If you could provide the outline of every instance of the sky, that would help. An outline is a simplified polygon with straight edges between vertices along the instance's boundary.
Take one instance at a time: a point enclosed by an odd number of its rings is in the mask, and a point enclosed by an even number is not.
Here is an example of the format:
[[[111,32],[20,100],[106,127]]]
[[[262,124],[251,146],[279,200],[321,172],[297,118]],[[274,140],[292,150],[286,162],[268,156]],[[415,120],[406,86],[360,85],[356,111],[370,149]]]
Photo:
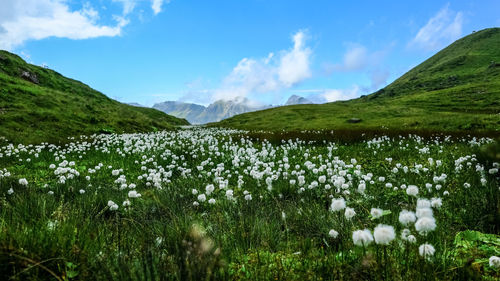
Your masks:
[[[283,104],[290,95],[299,95],[317,102],[328,102],[355,98],[380,89],[457,39],[481,29],[500,26],[500,0],[428,1],[412,1],[244,0],[48,0],[0,0],[0,48],[18,54],[30,63],[43,65],[64,75],[83,82],[112,98],[124,102],[135,102],[148,106],[167,100],[190,102],[206,105],[217,100],[245,99],[254,104]]]

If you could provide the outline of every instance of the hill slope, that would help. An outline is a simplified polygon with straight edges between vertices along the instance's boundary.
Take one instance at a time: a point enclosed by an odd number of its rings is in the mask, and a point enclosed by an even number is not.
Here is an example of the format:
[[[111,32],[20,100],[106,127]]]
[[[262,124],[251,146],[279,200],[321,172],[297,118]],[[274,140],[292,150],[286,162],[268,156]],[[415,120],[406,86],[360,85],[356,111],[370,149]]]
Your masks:
[[[410,131],[419,130],[454,131],[500,131],[500,47],[500,28],[490,28],[472,34],[460,39],[408,72],[385,88],[373,94],[349,101],[343,101],[318,105],[298,105],[275,108],[236,116],[210,125],[246,129],[275,130],[352,129],[357,130],[385,128]]]
[[[29,64],[16,55],[0,50],[0,135],[11,141],[20,142],[59,141],[67,137],[100,132],[125,132],[150,131],[171,128],[176,125],[184,125],[189,123],[185,120],[173,117],[157,110],[126,105],[111,99],[101,93],[78,81],[67,78],[52,70]]]

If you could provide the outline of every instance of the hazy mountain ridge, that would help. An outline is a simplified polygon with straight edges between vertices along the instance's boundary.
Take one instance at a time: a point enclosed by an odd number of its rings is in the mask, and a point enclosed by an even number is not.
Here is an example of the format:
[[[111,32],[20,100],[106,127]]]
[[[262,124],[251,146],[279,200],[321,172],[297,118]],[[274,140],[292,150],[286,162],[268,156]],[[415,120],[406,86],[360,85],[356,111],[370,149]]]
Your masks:
[[[201,124],[215,122],[243,113],[269,108],[270,106],[252,106],[246,98],[241,100],[231,100],[227,101],[223,100],[219,100],[205,107],[205,106],[192,103],[187,103],[175,101],[168,101],[154,104],[153,108],[160,110],[166,113],[180,118],[184,118],[193,124]]]
[[[276,107],[271,105],[252,105],[248,99],[243,99],[239,100],[228,100],[230,101],[220,100],[216,101],[205,107],[205,106],[192,103],[187,103],[175,101],[168,101],[154,104],[152,108],[160,110],[166,113],[180,118],[184,118],[193,124],[203,124],[223,120],[239,114],[261,110]],[[312,104],[312,102],[305,98],[297,95],[292,95],[283,106],[299,104]]]
[[[285,104],[286,105],[307,104],[312,104],[313,102],[303,97],[297,95],[293,95],[289,97],[289,98]]]

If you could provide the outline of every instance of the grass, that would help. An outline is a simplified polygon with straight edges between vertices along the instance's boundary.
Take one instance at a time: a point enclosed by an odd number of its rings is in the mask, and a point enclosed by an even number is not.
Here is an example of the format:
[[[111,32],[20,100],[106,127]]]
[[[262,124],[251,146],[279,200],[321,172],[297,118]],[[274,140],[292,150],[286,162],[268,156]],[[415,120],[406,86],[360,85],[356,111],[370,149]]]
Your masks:
[[[176,118],[153,109],[132,106],[120,103],[107,97],[101,93],[80,82],[64,77],[55,71],[28,64],[16,55],[0,50],[0,135],[18,143],[38,143],[43,141],[56,142],[63,141],[67,138],[84,134],[89,135],[95,133],[147,132],[156,130],[171,129],[176,126],[189,124],[186,120]],[[21,78],[21,74],[26,71],[37,76],[38,84]]]
[[[372,94],[348,101],[341,101],[318,105],[298,105],[281,107],[238,115],[209,125],[251,130],[291,131],[304,130],[371,130],[385,128],[391,130],[403,130],[409,132],[422,130],[451,132],[459,131],[499,133],[500,126],[500,49],[493,47],[500,45],[500,28],[490,28],[472,34],[457,41],[422,63],[383,89]],[[348,123],[353,118],[361,119],[360,123]]]
[[[0,227],[0,275],[15,280],[211,280],[215,279],[246,280],[305,280],[309,279],[342,280],[469,280],[473,279],[494,280],[500,277],[500,271],[487,265],[490,255],[500,255],[500,206],[498,173],[490,174],[491,160],[482,160],[480,145],[489,141],[465,136],[447,137],[394,136],[345,142],[323,138],[303,140],[276,137],[271,143],[256,135],[249,137],[242,132],[196,129],[135,135],[101,135],[93,139],[85,137],[60,147],[49,145],[20,147],[7,145],[0,148]],[[426,236],[418,234],[411,224],[408,228],[417,238],[415,245],[399,238],[403,227],[397,220],[401,209],[415,210],[417,198],[407,195],[405,191],[385,187],[386,182],[396,186],[414,184],[420,187],[419,198],[442,197],[443,207],[433,209],[438,227]],[[380,223],[393,225],[398,237],[388,246],[374,244],[364,247],[353,246],[352,231],[359,229],[372,229]],[[316,173],[306,165],[308,160],[318,168],[330,162],[332,175],[345,177],[351,184],[347,190],[326,189],[325,183],[311,189],[306,186],[329,172],[325,169]],[[348,221],[341,213],[328,210],[332,198],[345,197],[348,207],[355,208],[356,216]],[[355,172],[360,164],[361,175],[373,174],[374,183],[367,183],[366,196],[356,191],[361,179]],[[272,180],[272,189],[267,188],[266,174],[259,180],[247,172],[255,168],[259,172],[268,171],[279,178]],[[418,247],[424,242],[434,245],[436,252],[429,260],[419,256]],[[304,191],[288,180],[298,178],[291,171],[302,171],[306,182]],[[215,184],[215,191],[203,202],[196,198],[210,184]],[[376,207],[391,212],[377,219],[371,219],[370,209]],[[432,177],[447,174],[441,189],[437,189]],[[133,189],[142,194],[140,198],[128,198],[131,182],[136,185]],[[226,199],[227,189],[233,190],[236,201]],[[336,239],[328,235],[330,228],[340,232]],[[119,210],[111,211],[108,200],[116,202]],[[285,156],[290,165],[286,179],[284,173]],[[219,189],[218,180],[228,180],[228,186]],[[251,201],[244,200],[246,190],[253,196]],[[27,178],[28,186],[19,184],[19,178]],[[127,199],[132,203],[128,208],[121,204]],[[433,187],[427,191],[425,183],[432,183]],[[58,174],[49,164],[60,167]],[[217,201],[213,204],[208,203],[209,197]],[[356,159],[356,165],[350,166],[352,159]],[[400,163],[399,172],[392,171]],[[239,174],[244,183],[237,183]],[[477,165],[485,169],[477,172]],[[410,169],[403,173],[404,165]]]

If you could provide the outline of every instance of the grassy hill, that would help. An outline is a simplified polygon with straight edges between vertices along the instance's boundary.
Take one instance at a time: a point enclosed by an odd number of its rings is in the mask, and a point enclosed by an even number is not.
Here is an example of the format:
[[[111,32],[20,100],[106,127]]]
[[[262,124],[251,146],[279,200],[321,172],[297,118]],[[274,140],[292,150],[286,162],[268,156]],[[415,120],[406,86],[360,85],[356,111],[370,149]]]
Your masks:
[[[0,50],[0,135],[14,142],[34,142],[47,141],[56,142],[71,136],[101,132],[127,132],[152,131],[172,128],[177,125],[185,125],[189,123],[185,120],[173,117],[157,110],[123,104],[110,98],[78,81],[67,78],[52,70],[29,64],[16,55]]]
[[[370,95],[347,101],[342,101],[318,105],[298,105],[281,107],[239,115],[210,125],[246,129],[271,130],[288,130],[286,131],[320,129],[363,130],[384,128],[403,131],[450,131],[500,132],[500,28],[491,28],[474,33],[458,40],[408,72],[386,87]]]

